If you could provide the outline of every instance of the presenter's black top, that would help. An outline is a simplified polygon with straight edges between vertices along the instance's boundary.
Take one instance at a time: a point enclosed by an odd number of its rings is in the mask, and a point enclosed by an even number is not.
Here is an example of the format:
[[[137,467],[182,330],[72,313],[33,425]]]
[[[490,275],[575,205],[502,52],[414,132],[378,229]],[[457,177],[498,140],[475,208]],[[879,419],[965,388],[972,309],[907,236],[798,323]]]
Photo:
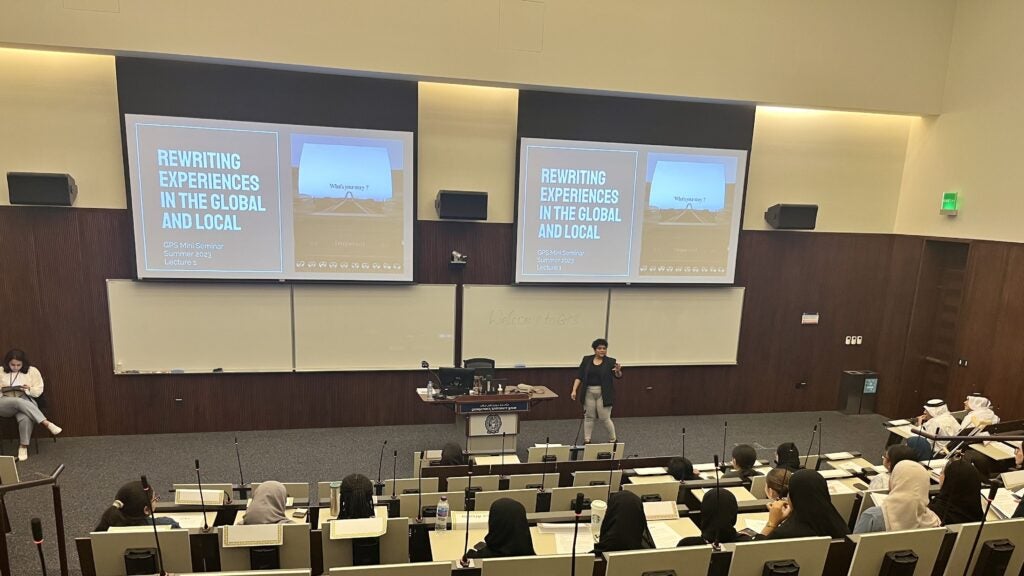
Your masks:
[[[612,406],[614,402],[614,392],[613,379],[622,377],[615,376],[613,370],[616,360],[609,356],[605,356],[602,363],[598,365],[594,364],[595,355],[586,355],[580,365],[577,377],[584,386],[593,386],[600,385],[602,389],[602,402],[604,406]],[[585,390],[577,395],[577,399],[581,404],[585,402],[586,395]]]

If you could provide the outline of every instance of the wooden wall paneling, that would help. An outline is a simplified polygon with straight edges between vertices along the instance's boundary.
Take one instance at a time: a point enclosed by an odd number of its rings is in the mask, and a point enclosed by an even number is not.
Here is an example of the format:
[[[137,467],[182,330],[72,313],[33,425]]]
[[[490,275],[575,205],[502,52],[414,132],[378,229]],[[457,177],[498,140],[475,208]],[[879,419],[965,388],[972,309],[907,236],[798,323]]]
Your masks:
[[[36,247],[31,212],[35,208],[21,207],[0,207],[0,271],[0,303],[2,307],[0,326],[0,354],[5,354],[11,347],[25,350],[30,360],[43,361],[42,351],[46,334],[40,329],[43,318],[43,305],[39,288],[40,277],[35,270]]]
[[[88,327],[93,385],[93,394],[97,400],[95,413],[96,429],[91,433],[110,434],[111,423],[125,413],[134,411],[135,407],[112,394],[113,360],[106,286],[107,278],[129,278],[134,277],[133,244],[131,217],[129,211],[113,210],[74,210],[79,222],[79,233],[82,256],[84,261],[82,289],[89,303],[89,323]]]
[[[39,297],[43,305],[43,316],[35,328],[43,333],[44,339],[41,349],[31,352],[46,381],[47,415],[60,425],[77,434],[94,434],[97,428],[93,379],[90,322],[94,302],[90,302],[88,292],[84,290],[86,261],[84,257],[78,216],[75,210],[43,208],[34,213],[32,232],[35,237],[36,253],[34,267],[39,279],[38,283]]]
[[[417,225],[418,252],[414,279],[419,283],[464,284],[488,284],[507,285],[513,283],[515,260],[515,225],[471,222],[437,221],[419,221]],[[453,249],[469,256],[469,263],[463,267],[452,267],[448,264]]]
[[[884,286],[881,299],[872,305],[882,311],[880,330],[874,344],[874,368],[880,375],[878,398],[876,404],[876,411],[892,418],[917,415],[917,412],[901,413],[900,406],[903,386],[902,367],[906,344],[906,338],[909,331],[918,274],[925,239],[919,237],[895,236],[891,238],[892,245],[882,282]]]
[[[957,357],[967,361],[967,367],[958,366],[954,368],[954,374],[946,400],[954,407],[969,393],[978,389],[985,389],[991,381],[993,367],[997,360],[994,354],[998,348],[992,346],[996,327],[1001,319],[1002,301],[1011,246],[1004,243],[980,241],[971,242],[966,281],[964,305],[961,311],[957,340]]]
[[[973,382],[993,401],[997,413],[1005,419],[1024,417],[1024,407],[1022,401],[1021,387],[1024,380],[1024,246],[1014,244],[1009,251],[997,323],[990,333],[989,345],[991,346],[993,360],[987,382]]]

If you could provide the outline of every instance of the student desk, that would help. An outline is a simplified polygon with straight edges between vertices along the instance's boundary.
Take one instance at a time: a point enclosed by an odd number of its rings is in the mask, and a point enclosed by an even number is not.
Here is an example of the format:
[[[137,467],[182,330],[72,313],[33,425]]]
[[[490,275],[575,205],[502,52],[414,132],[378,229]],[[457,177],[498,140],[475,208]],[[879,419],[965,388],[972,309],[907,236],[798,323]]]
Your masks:
[[[463,557],[466,535],[465,530],[449,530],[444,532],[431,531],[429,535],[433,561],[458,561]],[[537,526],[532,526],[530,530],[534,548],[537,555],[550,555],[557,554],[555,540],[555,534],[547,533],[541,533]],[[649,524],[658,524],[668,527],[678,534],[680,539],[691,536],[700,536],[700,530],[689,518],[680,518],[675,520],[653,522]],[[471,548],[477,543],[482,541],[487,533],[486,529],[471,529],[469,531],[469,544]],[[578,539],[592,539],[589,522],[581,522],[579,528]]]

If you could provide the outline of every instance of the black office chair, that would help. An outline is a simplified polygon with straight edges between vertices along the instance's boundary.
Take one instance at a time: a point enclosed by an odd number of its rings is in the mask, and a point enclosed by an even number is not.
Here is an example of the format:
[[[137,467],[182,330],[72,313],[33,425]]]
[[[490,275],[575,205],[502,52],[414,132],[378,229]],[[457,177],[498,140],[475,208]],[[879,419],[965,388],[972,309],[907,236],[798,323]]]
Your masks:
[[[493,359],[485,358],[472,358],[464,360],[464,368],[469,368],[474,370],[474,375],[483,378],[488,378],[493,379],[495,375],[495,362]]]
[[[18,436],[17,426],[14,418],[7,418],[3,420],[9,420],[11,424],[0,423],[0,453],[4,452],[7,439],[14,439],[16,448],[20,440]],[[30,450],[34,445],[34,451],[37,456],[39,453],[39,444],[38,440],[40,431],[46,429],[38,425],[30,441]],[[40,410],[46,413],[47,409],[46,392],[35,398],[36,403]],[[52,440],[56,443],[57,437],[53,435]]]

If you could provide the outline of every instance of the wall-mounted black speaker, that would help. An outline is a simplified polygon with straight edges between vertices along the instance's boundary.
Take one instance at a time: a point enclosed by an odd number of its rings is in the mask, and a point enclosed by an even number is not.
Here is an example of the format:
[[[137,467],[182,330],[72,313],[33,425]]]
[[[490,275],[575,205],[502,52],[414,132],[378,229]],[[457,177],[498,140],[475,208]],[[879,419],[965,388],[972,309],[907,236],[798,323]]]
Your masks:
[[[815,229],[818,206],[809,204],[777,204],[767,209],[764,216],[767,223],[772,227],[776,229],[811,230]]]
[[[73,178],[68,174],[8,172],[7,176],[10,204],[15,205],[72,206],[77,196],[77,186]]]
[[[438,216],[442,219],[473,220],[486,220],[488,196],[486,192],[456,191],[442,190],[436,195],[435,206]]]

